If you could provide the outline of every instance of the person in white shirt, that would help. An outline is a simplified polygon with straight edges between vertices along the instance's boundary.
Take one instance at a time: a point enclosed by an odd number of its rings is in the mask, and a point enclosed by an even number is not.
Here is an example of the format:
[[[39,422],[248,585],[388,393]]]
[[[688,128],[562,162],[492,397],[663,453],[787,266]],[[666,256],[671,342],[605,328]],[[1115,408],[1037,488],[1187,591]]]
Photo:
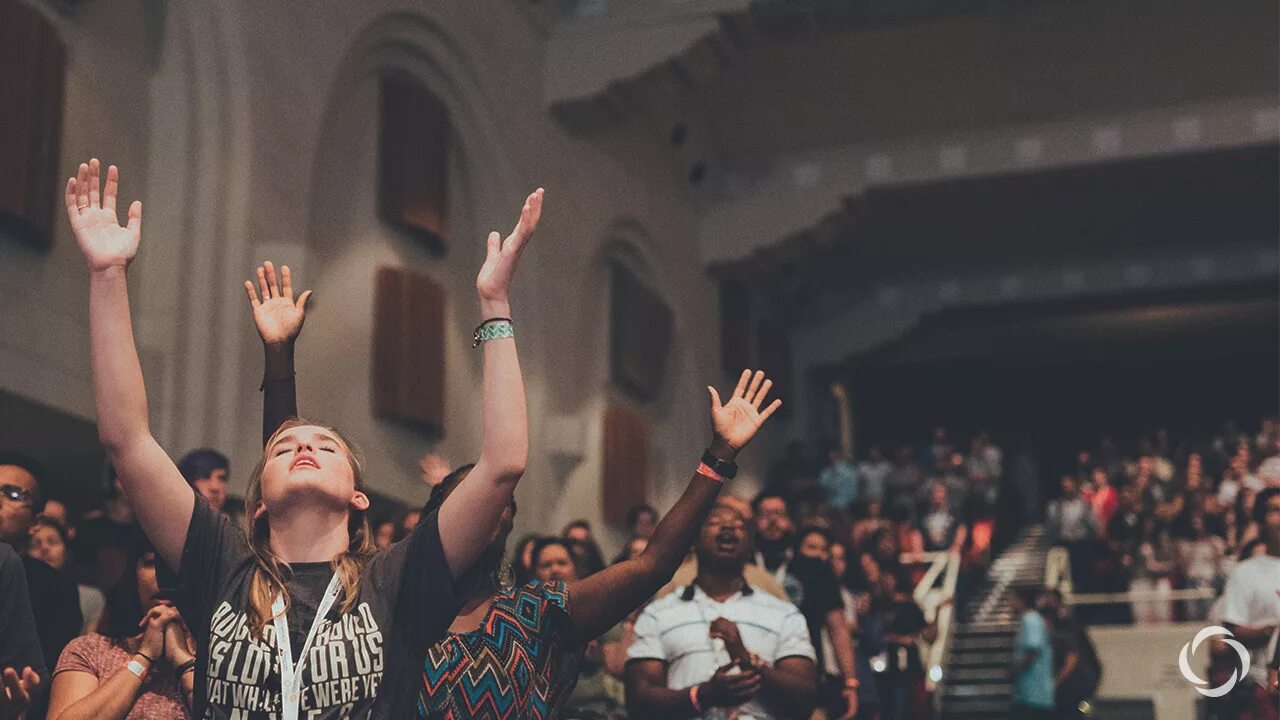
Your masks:
[[[1277,630],[1280,626],[1280,489],[1269,488],[1258,495],[1254,509],[1254,516],[1266,546],[1266,552],[1239,563],[1230,574],[1223,594],[1215,606],[1215,617],[1250,650],[1251,662],[1249,680],[1261,685],[1267,681],[1267,667],[1276,652],[1277,642]]]
[[[884,456],[879,445],[873,445],[869,447],[867,459],[858,465],[857,472],[862,481],[863,497],[869,500],[883,501],[888,476],[893,469],[893,465]]]
[[[626,697],[631,717],[694,718],[724,718],[731,712],[738,719],[807,718],[817,701],[815,654],[804,618],[796,606],[746,585],[742,572],[751,553],[750,530],[742,515],[727,507],[716,508],[704,523],[695,546],[699,571],[693,583],[652,603],[638,618],[626,668]]]

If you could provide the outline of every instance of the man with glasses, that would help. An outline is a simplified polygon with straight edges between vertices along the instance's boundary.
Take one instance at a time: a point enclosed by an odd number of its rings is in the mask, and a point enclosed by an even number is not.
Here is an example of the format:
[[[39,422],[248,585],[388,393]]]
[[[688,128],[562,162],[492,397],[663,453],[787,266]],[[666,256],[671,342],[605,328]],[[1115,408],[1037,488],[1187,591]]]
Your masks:
[[[30,605],[34,615],[37,633],[45,660],[51,666],[55,664],[63,648],[79,634],[83,622],[79,604],[78,588],[71,578],[41,561],[26,555],[31,526],[43,506],[40,481],[41,466],[32,459],[18,454],[0,453],[0,541],[9,545],[22,556]],[[19,590],[11,585],[0,589],[0,593],[10,593]]]

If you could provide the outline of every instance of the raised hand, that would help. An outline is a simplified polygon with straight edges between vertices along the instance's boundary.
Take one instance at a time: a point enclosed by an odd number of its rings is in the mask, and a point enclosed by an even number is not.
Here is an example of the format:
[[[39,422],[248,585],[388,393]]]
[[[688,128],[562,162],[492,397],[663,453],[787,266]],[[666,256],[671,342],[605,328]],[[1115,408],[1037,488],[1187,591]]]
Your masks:
[[[281,267],[280,276],[282,285],[277,277],[274,266],[269,260],[256,270],[261,293],[261,300],[251,280],[245,282],[245,288],[252,308],[255,324],[263,343],[268,345],[293,342],[300,332],[305,320],[305,306],[313,291],[307,290],[301,293],[295,301],[290,269],[287,265]]]
[[[734,661],[740,664],[750,664],[750,655],[743,642],[737,625],[725,618],[719,617],[711,622],[709,629],[709,637],[721,639],[724,643],[726,650]]]
[[[98,159],[92,159],[89,163],[80,165],[76,176],[68,180],[65,193],[65,201],[68,217],[78,244],[88,262],[91,271],[127,266],[134,258],[139,247],[142,203],[135,200],[129,207],[127,225],[123,226],[119,224],[116,208],[118,189],[118,168],[113,165],[108,168],[106,182],[100,197],[99,188],[101,167]]]
[[[23,717],[31,701],[31,691],[40,684],[40,678],[30,667],[26,667],[20,674],[15,668],[4,668],[2,676],[2,685],[0,685],[0,720],[17,720]]]
[[[711,419],[714,436],[714,445],[725,452],[736,454],[755,436],[761,426],[783,403],[777,398],[762,411],[761,406],[773,384],[772,380],[766,379],[762,371],[756,371],[753,376],[750,370],[744,370],[729,401],[722,404],[720,396],[714,387],[708,387],[711,397]],[[722,456],[721,459],[728,460],[732,458]]]
[[[487,252],[486,259],[477,277],[476,287],[482,301],[501,303],[507,302],[510,284],[515,272],[515,267],[525,245],[536,230],[541,214],[544,190],[540,188],[526,198],[517,224],[504,241],[497,231],[489,233],[487,241]]]

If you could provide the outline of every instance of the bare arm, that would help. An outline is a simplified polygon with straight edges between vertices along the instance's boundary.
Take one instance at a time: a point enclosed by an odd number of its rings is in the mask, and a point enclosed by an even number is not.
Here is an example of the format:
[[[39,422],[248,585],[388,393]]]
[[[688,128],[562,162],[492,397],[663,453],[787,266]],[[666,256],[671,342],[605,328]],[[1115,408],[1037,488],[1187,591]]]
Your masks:
[[[251,280],[244,283],[253,313],[256,328],[263,343],[264,354],[263,399],[263,446],[287,419],[298,417],[294,360],[295,343],[305,321],[305,307],[313,291],[303,291],[295,301],[290,268],[282,265],[279,279],[272,263],[268,261],[257,269],[261,299]]]
[[[857,674],[854,658],[854,645],[851,628],[845,615],[843,608],[828,612],[826,618],[826,627],[831,640],[833,651],[840,674],[845,683],[845,696],[851,706],[842,717],[851,718],[856,711],[857,696],[856,691]],[[850,682],[855,683],[851,688]]]
[[[126,667],[121,667],[104,681],[100,683],[93,674],[81,671],[64,671],[54,676],[48,714],[49,720],[124,720],[132,709],[141,693],[143,682]]]
[[[667,718],[673,720],[698,717],[702,714],[692,706],[689,690],[674,690],[666,687],[666,664],[659,660],[633,660],[626,666],[626,697],[628,714],[633,717]]]
[[[1235,635],[1246,647],[1253,648],[1262,647],[1270,641],[1271,636],[1276,630],[1276,625],[1264,626],[1251,626],[1228,622],[1222,624]]]
[[[99,434],[144,531],[163,560],[172,567],[178,568],[194,504],[194,495],[172,462],[150,433],[146,395],[133,335],[127,291],[126,268],[136,254],[140,238],[141,203],[136,201],[129,208],[127,226],[120,227],[116,213],[118,170],[111,165],[100,201],[98,190],[100,166],[96,159],[80,166],[77,177],[68,181],[65,198],[69,221],[90,269],[90,317],[91,361]]]
[[[761,667],[759,671],[763,679],[761,693],[767,704],[781,717],[808,718],[816,705],[817,685],[817,674],[814,662],[805,657],[793,656],[778,660],[774,665]]]
[[[670,579],[686,555],[699,529],[714,505],[723,484],[696,471],[682,496],[658,525],[645,550],[636,558],[613,565],[570,586],[571,618],[574,638],[579,645],[603,633],[644,602]],[[773,384],[761,371],[744,370],[729,402],[721,405],[718,393],[710,386],[713,439],[709,450],[720,460],[731,462],[781,404],[781,400],[775,400],[761,411],[761,406]]]
[[[528,437],[524,387],[514,338],[501,338],[483,342],[482,443],[480,457],[470,474],[444,502],[439,512],[439,527],[445,557],[455,578],[469,569],[486,547],[502,513],[510,504],[516,484],[524,472],[528,453]],[[480,299],[481,321],[510,316],[509,289],[521,251],[536,229],[541,213],[543,192],[540,188],[526,199],[518,223],[504,242],[496,231],[489,234],[486,260],[477,279],[477,289]]]
[[[1071,675],[1078,663],[1078,653],[1074,651],[1067,651],[1064,656],[1061,667],[1055,677],[1055,688],[1061,686]]]

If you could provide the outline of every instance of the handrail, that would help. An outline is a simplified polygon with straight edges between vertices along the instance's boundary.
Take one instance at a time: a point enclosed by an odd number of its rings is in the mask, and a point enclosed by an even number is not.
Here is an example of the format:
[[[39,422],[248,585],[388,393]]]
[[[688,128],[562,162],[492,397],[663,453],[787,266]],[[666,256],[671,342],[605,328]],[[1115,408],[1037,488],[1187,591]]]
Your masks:
[[[1061,547],[1053,547],[1048,550],[1046,557],[1044,587],[1048,589],[1057,589],[1065,598],[1073,595],[1073,589],[1070,570],[1070,561],[1068,549]]]
[[[1063,602],[1072,605],[1092,605],[1113,604],[1133,601],[1154,600],[1166,600],[1171,601],[1182,600],[1215,599],[1218,593],[1212,588],[1187,589],[1160,591],[1154,590],[1132,591],[1116,593],[1084,593],[1064,596]]]
[[[936,625],[937,633],[932,643],[921,639],[919,644],[928,671],[926,675],[926,690],[933,692],[942,679],[942,667],[953,633],[954,600],[961,562],[961,554],[956,551],[904,554],[901,561],[905,563],[929,563],[929,567],[915,587],[912,596],[921,609],[926,621]],[[935,704],[941,701],[939,694],[935,693]]]

